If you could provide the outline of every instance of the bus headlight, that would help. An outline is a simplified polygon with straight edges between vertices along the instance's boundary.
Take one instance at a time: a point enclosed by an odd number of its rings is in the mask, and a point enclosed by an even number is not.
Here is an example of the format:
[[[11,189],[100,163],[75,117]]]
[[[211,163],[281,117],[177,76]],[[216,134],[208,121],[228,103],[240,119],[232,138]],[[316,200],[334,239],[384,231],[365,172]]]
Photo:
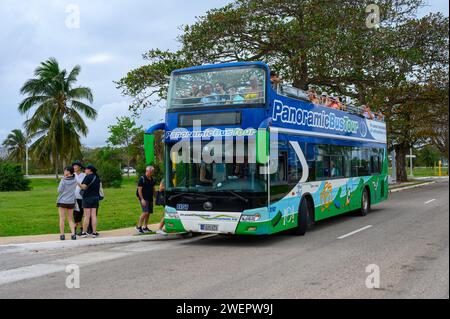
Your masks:
[[[166,212],[165,214],[165,218],[170,219],[179,219],[179,214],[176,212],[172,213],[174,212]]]
[[[241,221],[248,222],[255,222],[260,220],[261,216],[260,214],[255,214],[253,215],[242,215],[241,217]]]

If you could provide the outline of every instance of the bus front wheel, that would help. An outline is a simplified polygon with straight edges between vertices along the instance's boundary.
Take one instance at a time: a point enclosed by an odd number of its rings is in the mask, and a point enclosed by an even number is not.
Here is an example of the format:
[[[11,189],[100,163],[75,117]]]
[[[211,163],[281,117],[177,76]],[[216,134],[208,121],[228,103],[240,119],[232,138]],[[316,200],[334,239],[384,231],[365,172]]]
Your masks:
[[[366,186],[363,191],[362,193],[361,200],[361,207],[359,212],[361,216],[366,216],[370,211],[370,195],[368,190]]]
[[[307,230],[312,228],[314,223],[313,210],[309,202],[307,198],[303,198],[301,201],[298,214],[298,226],[293,230],[293,234],[299,236],[304,236]]]

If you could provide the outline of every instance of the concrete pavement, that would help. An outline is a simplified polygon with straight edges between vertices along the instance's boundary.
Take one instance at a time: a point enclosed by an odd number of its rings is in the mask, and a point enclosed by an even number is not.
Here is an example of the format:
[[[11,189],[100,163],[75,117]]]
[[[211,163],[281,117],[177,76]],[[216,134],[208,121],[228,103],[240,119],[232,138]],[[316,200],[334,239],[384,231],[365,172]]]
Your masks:
[[[0,253],[0,298],[7,298],[259,298],[449,298],[449,180],[439,180],[433,184],[392,194],[389,200],[373,208],[372,213],[365,217],[350,215],[341,216],[321,222],[304,237],[296,237],[284,234],[270,237],[233,237],[209,235],[178,241],[130,243],[33,252]],[[68,264],[76,264],[80,266],[81,289],[68,289],[65,284],[67,275],[64,270]],[[380,275],[380,289],[367,289],[368,265],[379,267]]]

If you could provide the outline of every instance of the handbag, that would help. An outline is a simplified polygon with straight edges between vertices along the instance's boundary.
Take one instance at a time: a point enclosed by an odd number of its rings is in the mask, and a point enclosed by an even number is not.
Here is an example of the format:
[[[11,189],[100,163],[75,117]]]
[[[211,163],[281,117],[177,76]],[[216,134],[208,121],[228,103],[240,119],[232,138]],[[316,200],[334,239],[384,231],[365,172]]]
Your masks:
[[[94,182],[96,180],[96,176],[94,176],[94,178],[90,184],[88,185],[86,189],[81,189],[80,191],[80,195],[83,199],[85,196],[86,191],[89,189],[89,188]]]
[[[157,191],[156,193],[155,204],[158,206],[164,206],[165,204],[164,191],[160,192],[162,191]]]

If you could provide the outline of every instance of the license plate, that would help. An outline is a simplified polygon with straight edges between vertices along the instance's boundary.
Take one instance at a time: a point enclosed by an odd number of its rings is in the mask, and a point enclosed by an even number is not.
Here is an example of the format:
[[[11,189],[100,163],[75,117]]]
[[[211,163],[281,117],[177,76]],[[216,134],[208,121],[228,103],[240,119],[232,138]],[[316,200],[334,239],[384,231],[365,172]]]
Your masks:
[[[201,224],[200,226],[200,230],[203,231],[208,231],[217,232],[219,227],[217,226],[219,225],[213,224]]]

